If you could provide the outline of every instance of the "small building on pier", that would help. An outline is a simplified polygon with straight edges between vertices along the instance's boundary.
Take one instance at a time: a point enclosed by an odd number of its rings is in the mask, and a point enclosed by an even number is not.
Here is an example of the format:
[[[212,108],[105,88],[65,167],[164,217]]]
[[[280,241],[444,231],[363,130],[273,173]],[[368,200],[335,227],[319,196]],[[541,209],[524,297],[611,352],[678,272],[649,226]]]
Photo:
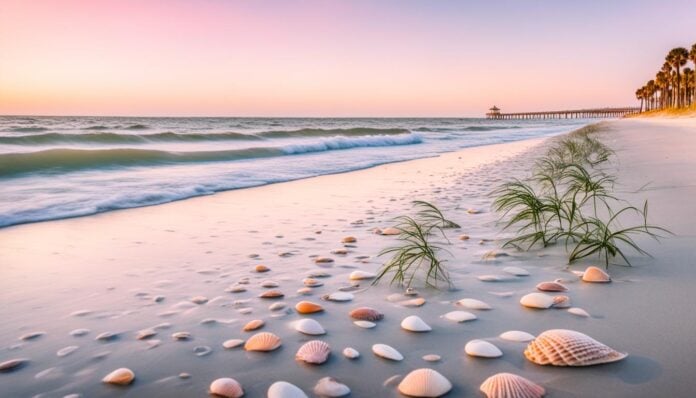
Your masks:
[[[497,119],[500,114],[500,109],[496,106],[494,105],[493,107],[489,109],[489,111],[486,115],[487,118],[491,119]]]

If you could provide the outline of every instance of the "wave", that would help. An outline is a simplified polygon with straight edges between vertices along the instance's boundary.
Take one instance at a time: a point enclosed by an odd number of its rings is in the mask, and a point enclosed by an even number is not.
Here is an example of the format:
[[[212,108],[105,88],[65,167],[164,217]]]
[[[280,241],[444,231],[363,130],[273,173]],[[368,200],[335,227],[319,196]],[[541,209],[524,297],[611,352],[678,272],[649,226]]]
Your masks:
[[[381,129],[375,128],[357,127],[359,128],[339,129],[306,128],[297,130],[279,130],[262,132],[255,135],[268,138],[288,138],[332,136],[357,136],[380,135],[398,135],[411,133],[409,130],[397,128],[391,128]]]
[[[378,147],[415,144],[423,142],[419,136],[412,134],[405,134],[396,136],[370,136],[354,138],[342,137],[333,137],[310,143],[275,147],[260,147],[232,150],[185,152],[176,152],[129,148],[107,149],[74,149],[60,148],[27,153],[13,153],[0,155],[0,178],[35,172],[47,172],[51,173],[90,169],[171,164],[215,162],[280,156],[364,147]]]
[[[125,129],[130,130],[144,130],[149,129],[149,126],[141,124],[135,124],[125,128]]]
[[[5,130],[3,131],[25,133],[38,132],[47,131],[48,129],[49,128],[41,127],[13,127]]]
[[[456,127],[437,128],[429,127],[419,127],[413,130],[417,132],[450,132],[473,131],[477,132],[480,131],[489,131],[498,130],[515,129],[522,128],[522,126],[497,126],[494,125],[490,126],[478,126]]]

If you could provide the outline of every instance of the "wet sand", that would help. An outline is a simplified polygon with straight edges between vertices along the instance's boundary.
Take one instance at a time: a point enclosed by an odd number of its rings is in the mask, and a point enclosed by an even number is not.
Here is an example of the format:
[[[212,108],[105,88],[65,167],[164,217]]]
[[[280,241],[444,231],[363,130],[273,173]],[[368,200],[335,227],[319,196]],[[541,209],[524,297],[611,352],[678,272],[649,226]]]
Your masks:
[[[94,216],[0,229],[0,288],[3,304],[0,308],[0,362],[17,357],[31,359],[22,369],[0,375],[6,396],[60,397],[71,394],[86,396],[205,396],[213,379],[230,376],[241,383],[248,397],[264,396],[272,382],[283,379],[302,388],[310,397],[317,380],[329,375],[349,386],[354,397],[399,396],[394,377],[425,366],[438,370],[455,386],[447,396],[481,396],[478,385],[497,372],[514,372],[545,386],[549,397],[611,396],[615,397],[690,396],[694,387],[696,313],[688,309],[696,276],[693,260],[696,215],[688,209],[696,192],[696,125],[693,120],[632,120],[612,121],[601,139],[617,151],[618,192],[636,205],[649,198],[651,220],[677,234],[659,243],[646,239],[638,240],[655,258],[631,256],[633,268],[611,267],[612,284],[583,284],[566,267],[566,259],[560,248],[523,253],[508,251],[508,256],[484,262],[483,254],[499,248],[500,231],[487,194],[505,179],[525,176],[534,158],[544,152],[545,139],[473,148],[432,158],[381,166],[365,170],[224,193],[157,206],[106,213]],[[402,290],[384,281],[376,287],[354,291],[354,300],[344,303],[323,301],[320,297],[349,285],[348,275],[355,270],[375,272],[384,260],[375,255],[395,242],[395,237],[374,235],[373,228],[390,226],[392,217],[412,213],[410,200],[429,200],[463,228],[448,231],[450,256],[445,256],[456,291],[417,288],[427,304],[414,309],[386,299]],[[512,329],[536,334],[558,328],[578,330],[630,356],[621,362],[584,368],[545,367],[528,362],[522,354],[527,344],[499,339],[498,334]],[[562,309],[536,310],[521,307],[518,300],[540,281],[567,279],[572,305],[589,311],[591,318],[577,317]],[[279,335],[284,345],[270,353],[245,352],[242,348],[224,349],[221,344],[228,339],[245,339],[254,334],[240,329],[254,318],[266,321],[261,330]],[[306,365],[295,360],[295,352],[304,342],[317,339],[329,342],[333,352],[323,365]],[[494,309],[474,312],[477,319],[459,324],[442,318],[446,312],[465,309],[454,303],[466,297],[487,301]],[[362,306],[377,308],[386,315],[373,329],[358,328],[348,316],[349,310]],[[503,357],[492,359],[468,357],[463,346],[472,339],[486,339],[501,348]],[[120,366],[132,369],[137,377],[130,386],[114,387],[100,382],[105,375]],[[505,266],[521,266],[532,274],[504,282],[480,282],[478,275],[501,273]],[[292,329],[293,322],[305,317],[319,321],[328,334],[308,337]],[[419,315],[434,330],[417,334],[402,330],[398,324],[408,315]],[[373,356],[372,344],[386,343],[405,355],[400,363]],[[307,296],[296,293],[307,274],[320,271],[330,274]],[[276,300],[258,299],[264,281],[274,280],[285,296]],[[322,313],[301,316],[292,309],[302,299],[323,305]],[[136,339],[138,331],[158,325],[157,334],[145,340]],[[225,290],[248,277],[247,292],[232,293]],[[351,361],[340,353],[346,347],[355,347],[362,355]],[[191,340],[174,341],[172,333],[190,332]],[[342,238],[349,235],[358,238],[352,247],[343,247]],[[46,333],[25,342],[20,337],[36,330]],[[104,331],[117,334],[106,342],[94,339]],[[332,257],[334,263],[316,264],[313,256]],[[427,353],[442,356],[436,363],[421,359]],[[85,336],[72,336],[69,332],[82,328],[90,330]],[[268,265],[270,272],[254,273],[257,264]],[[203,305],[191,302],[196,295],[209,299]],[[581,270],[594,261],[583,261],[571,269]],[[288,305],[274,312],[268,307],[279,302]],[[213,351],[204,356],[195,355],[207,346]],[[340,248],[349,250],[345,255],[331,253]],[[465,242],[457,238],[464,233],[471,237]]]

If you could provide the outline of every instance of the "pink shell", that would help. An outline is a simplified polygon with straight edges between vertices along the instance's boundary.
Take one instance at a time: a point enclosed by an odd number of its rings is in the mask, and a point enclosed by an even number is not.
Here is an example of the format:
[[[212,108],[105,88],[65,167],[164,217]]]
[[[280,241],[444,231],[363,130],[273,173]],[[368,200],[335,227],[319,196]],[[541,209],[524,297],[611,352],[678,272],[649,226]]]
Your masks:
[[[542,282],[536,285],[536,288],[541,291],[550,292],[563,292],[568,290],[566,286],[558,282],[552,281],[548,282]]]
[[[558,295],[553,297],[553,302],[552,307],[557,308],[566,308],[570,307],[571,302],[569,297],[564,295]]]
[[[250,351],[262,351],[260,352],[272,351],[280,347],[281,343],[281,339],[276,335],[272,333],[266,332],[262,332],[254,335],[249,338],[244,345],[245,350]]]
[[[525,357],[532,362],[541,365],[568,366],[586,366],[614,362],[624,359],[628,354],[618,352],[582,333],[576,331],[559,329],[545,331],[529,344],[524,353]]]
[[[227,398],[238,398],[243,396],[244,392],[241,385],[235,380],[231,378],[219,378],[212,382],[209,389],[211,394]]]
[[[368,307],[361,307],[351,311],[349,315],[352,318],[360,320],[364,320],[373,322],[383,319],[384,314],[375,309]]]
[[[542,387],[523,377],[509,373],[499,373],[488,378],[481,384],[480,389],[488,398],[542,398],[545,394],[545,389]]]
[[[300,347],[296,354],[296,359],[303,361],[307,363],[316,364],[321,364],[325,362],[328,358],[331,352],[330,347],[327,343],[319,340],[313,340],[306,343]]]
[[[589,266],[585,271],[581,279],[586,282],[603,283],[611,282],[610,276],[606,272],[599,268],[595,266]]]

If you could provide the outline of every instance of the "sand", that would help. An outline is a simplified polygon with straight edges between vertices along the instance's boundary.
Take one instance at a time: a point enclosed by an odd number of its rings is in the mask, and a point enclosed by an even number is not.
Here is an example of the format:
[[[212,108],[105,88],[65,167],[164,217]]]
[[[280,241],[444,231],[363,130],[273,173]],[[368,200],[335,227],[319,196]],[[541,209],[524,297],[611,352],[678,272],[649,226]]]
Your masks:
[[[415,368],[430,367],[445,375],[455,386],[448,396],[479,396],[478,387],[490,375],[503,371],[520,374],[544,386],[552,397],[615,396],[690,396],[695,385],[696,312],[689,310],[696,274],[693,262],[696,213],[689,209],[696,190],[696,124],[693,119],[636,119],[611,122],[602,139],[617,151],[618,192],[636,205],[649,198],[651,222],[670,228],[676,235],[660,242],[638,240],[655,258],[631,256],[633,267],[610,267],[614,283],[603,285],[581,283],[566,267],[565,257],[559,248],[523,253],[508,251],[509,256],[483,261],[485,253],[499,249],[500,230],[486,194],[504,179],[523,175],[547,142],[541,139],[475,148],[431,158],[386,165],[359,171],[230,192],[157,206],[105,213],[94,216],[11,227],[0,230],[0,288],[3,304],[0,308],[0,362],[14,358],[29,358],[29,363],[14,372],[0,374],[5,396],[204,396],[215,378],[232,377],[241,383],[248,397],[264,396],[272,382],[285,379],[310,394],[319,378],[333,376],[353,389],[352,396],[400,396],[396,389],[399,379]],[[463,228],[449,231],[448,265],[456,290],[417,289],[427,304],[411,309],[386,299],[402,290],[383,281],[379,286],[353,292],[355,299],[346,303],[324,302],[319,297],[349,285],[348,276],[354,269],[375,272],[383,261],[376,253],[395,243],[395,237],[374,235],[372,228],[389,226],[393,217],[411,212],[411,199],[432,201]],[[525,345],[496,337],[507,330],[520,330],[535,334],[554,328],[576,329],[630,356],[622,362],[585,368],[541,367],[523,359]],[[518,301],[540,281],[566,278],[573,305],[585,309],[592,317],[582,318],[560,309],[534,310],[521,307]],[[245,339],[260,330],[280,335],[284,345],[270,353],[245,352],[242,348],[223,349],[222,342],[231,339]],[[333,350],[328,362],[320,366],[296,362],[295,353],[304,342],[315,339],[327,341]],[[477,319],[459,324],[442,318],[448,311],[467,310],[454,303],[463,298],[477,298],[493,306],[489,311],[472,310]],[[386,315],[373,329],[358,328],[347,315],[358,306],[372,306]],[[483,338],[499,347],[504,356],[494,359],[472,358],[463,353],[466,342]],[[498,273],[506,266],[520,266],[532,274],[506,282],[481,282],[477,276]],[[136,379],[130,386],[107,386],[100,379],[121,366],[135,371]],[[328,334],[306,337],[293,329],[293,322],[306,317],[319,321]],[[426,333],[410,333],[399,328],[402,318],[416,314],[434,329]],[[402,352],[404,360],[396,363],[373,356],[371,345],[385,343]],[[296,293],[307,275],[320,270],[331,274],[307,296]],[[301,316],[291,309],[302,299],[323,305],[322,313]],[[275,301],[256,298],[267,289],[259,285],[271,279],[286,296]],[[346,255],[331,254],[348,234],[358,238]],[[248,277],[247,292],[231,293],[225,289]],[[242,327],[257,318],[266,324],[255,332],[242,332]],[[362,353],[358,360],[348,360],[340,352],[350,346]],[[138,341],[139,331],[153,327],[156,335]],[[313,255],[334,258],[334,263],[315,264]],[[176,332],[189,332],[191,339],[176,341],[171,337]],[[29,341],[19,339],[30,332],[44,332]],[[254,273],[257,264],[268,265],[270,272]],[[587,260],[571,268],[578,271],[595,262]],[[426,362],[423,355],[438,354],[440,361]],[[269,306],[279,302],[288,306],[272,312]],[[95,340],[103,332],[115,334],[111,339]],[[89,329],[86,335],[71,336],[75,329]],[[472,237],[466,241],[457,239],[462,233]]]

